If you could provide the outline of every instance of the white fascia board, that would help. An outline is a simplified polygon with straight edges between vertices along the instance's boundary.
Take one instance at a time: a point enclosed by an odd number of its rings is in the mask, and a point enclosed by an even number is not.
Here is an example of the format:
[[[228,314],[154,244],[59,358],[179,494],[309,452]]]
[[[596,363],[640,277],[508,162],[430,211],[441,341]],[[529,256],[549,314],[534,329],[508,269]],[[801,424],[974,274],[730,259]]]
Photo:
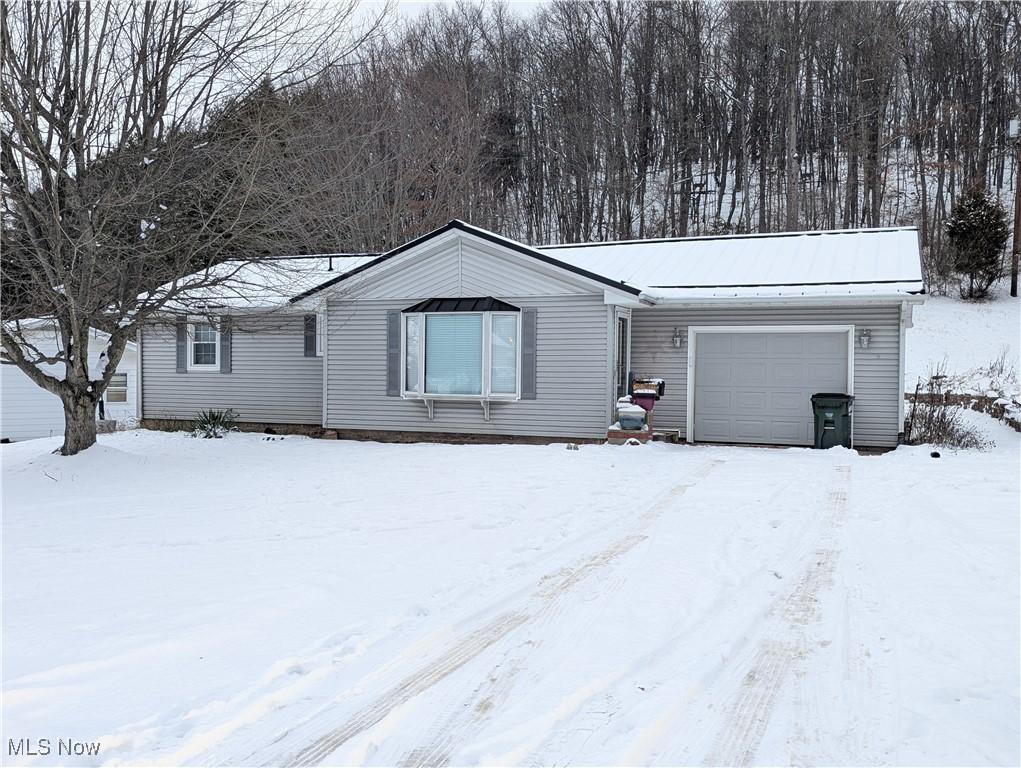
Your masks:
[[[611,288],[607,288],[603,290],[604,304],[633,308],[644,308],[652,306],[657,302],[644,294],[637,295],[627,292],[615,290]]]

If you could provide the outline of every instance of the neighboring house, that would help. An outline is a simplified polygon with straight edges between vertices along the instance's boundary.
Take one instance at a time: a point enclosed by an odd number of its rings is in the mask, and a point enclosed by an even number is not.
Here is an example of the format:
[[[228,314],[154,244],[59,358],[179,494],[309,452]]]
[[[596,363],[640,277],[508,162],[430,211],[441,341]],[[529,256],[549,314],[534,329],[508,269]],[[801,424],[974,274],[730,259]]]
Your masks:
[[[14,365],[3,363],[0,367],[0,438],[14,441],[64,434],[64,418],[62,402],[57,396],[40,387]],[[137,418],[137,389],[136,344],[130,341],[126,346],[121,360],[105,394],[105,407],[107,419],[129,421]],[[27,334],[33,345],[45,354],[52,355],[60,348],[59,336],[51,323],[41,322],[38,327]],[[107,347],[109,336],[102,331],[91,330],[89,342],[89,360],[91,365]],[[60,378],[64,375],[63,364],[41,366],[44,371]]]
[[[444,227],[382,255],[338,260],[336,275],[282,303],[272,290],[243,307],[223,301],[218,320],[176,318],[146,331],[141,343],[142,413],[147,420],[188,420],[204,407],[234,407],[243,423],[319,426],[353,438],[418,433],[593,439],[605,437],[616,398],[625,391],[628,370],[665,379],[667,392],[655,409],[655,429],[675,431],[687,441],[795,445],[812,444],[811,394],[822,391],[854,394],[853,440],[856,446],[896,446],[903,422],[904,335],[923,290],[917,232],[912,228],[728,236],[531,247],[455,220]]]

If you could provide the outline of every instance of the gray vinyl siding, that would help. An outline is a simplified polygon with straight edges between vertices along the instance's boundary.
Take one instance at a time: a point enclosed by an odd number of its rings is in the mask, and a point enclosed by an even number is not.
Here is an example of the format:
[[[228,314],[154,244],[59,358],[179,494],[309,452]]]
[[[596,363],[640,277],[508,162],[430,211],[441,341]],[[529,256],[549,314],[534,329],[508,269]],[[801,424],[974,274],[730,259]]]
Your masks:
[[[424,250],[400,256],[381,266],[368,277],[337,288],[333,295],[341,299],[347,293],[360,299],[423,298],[465,296],[513,296],[518,297],[564,295],[594,295],[597,291],[590,285],[584,285],[572,276],[529,257],[504,251],[495,246],[469,239],[450,236]]]
[[[290,424],[322,424],[322,357],[304,357],[304,320],[301,314],[258,319],[239,317],[234,321],[232,336],[231,374],[216,371],[176,373],[174,325],[155,325],[146,327],[142,336],[143,419],[193,419],[197,412],[207,408],[236,410],[239,421]]]
[[[902,386],[899,380],[899,305],[871,305],[855,308],[775,308],[749,309],[716,308],[712,309],[642,309],[632,311],[632,335],[631,366],[636,372],[661,377],[666,381],[666,395],[655,407],[655,425],[657,429],[679,430],[686,437],[687,361],[687,326],[761,325],[855,325],[856,329],[869,328],[873,332],[868,350],[855,347],[853,372],[854,390],[854,442],[856,446],[895,447],[901,428],[899,410]],[[680,350],[672,347],[671,340],[675,326],[684,334],[685,344]]]
[[[608,411],[607,374],[607,310],[601,295],[518,297],[501,295],[480,285],[480,290],[522,308],[533,307],[537,309],[537,399],[492,403],[488,423],[479,402],[435,401],[434,420],[429,419],[424,402],[386,396],[387,344],[387,310],[402,310],[412,302],[408,299],[374,300],[330,299],[328,306],[328,359],[327,428],[340,429],[589,438],[605,437]]]

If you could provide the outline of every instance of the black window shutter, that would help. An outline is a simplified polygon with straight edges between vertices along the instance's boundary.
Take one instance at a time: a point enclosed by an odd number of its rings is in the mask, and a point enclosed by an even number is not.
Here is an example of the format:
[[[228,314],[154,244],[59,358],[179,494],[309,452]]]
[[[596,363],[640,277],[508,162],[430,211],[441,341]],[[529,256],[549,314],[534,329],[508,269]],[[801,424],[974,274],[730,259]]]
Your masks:
[[[536,380],[537,376],[537,343],[536,339],[537,333],[537,310],[533,308],[527,308],[522,310],[521,322],[522,326],[521,341],[521,400],[535,400],[537,396]]]
[[[314,314],[306,314],[304,317],[304,357],[316,357],[317,323],[317,316]]]
[[[402,394],[400,390],[401,350],[401,312],[397,310],[387,311],[387,397],[398,397]]]
[[[185,318],[178,318],[176,324],[176,373],[187,373],[188,369],[187,365],[188,361],[188,335],[187,322]]]
[[[220,319],[220,373],[225,374],[230,374],[232,369],[232,327],[231,318],[226,316]]]

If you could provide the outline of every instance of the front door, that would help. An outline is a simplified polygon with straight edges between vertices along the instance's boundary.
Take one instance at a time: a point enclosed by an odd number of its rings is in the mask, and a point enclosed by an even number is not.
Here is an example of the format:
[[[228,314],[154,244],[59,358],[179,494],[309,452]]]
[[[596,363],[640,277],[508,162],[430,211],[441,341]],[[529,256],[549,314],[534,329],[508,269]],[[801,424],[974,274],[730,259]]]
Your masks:
[[[616,398],[619,398],[627,394],[628,384],[628,376],[630,360],[630,343],[629,318],[624,316],[618,316],[616,321],[615,366]]]

